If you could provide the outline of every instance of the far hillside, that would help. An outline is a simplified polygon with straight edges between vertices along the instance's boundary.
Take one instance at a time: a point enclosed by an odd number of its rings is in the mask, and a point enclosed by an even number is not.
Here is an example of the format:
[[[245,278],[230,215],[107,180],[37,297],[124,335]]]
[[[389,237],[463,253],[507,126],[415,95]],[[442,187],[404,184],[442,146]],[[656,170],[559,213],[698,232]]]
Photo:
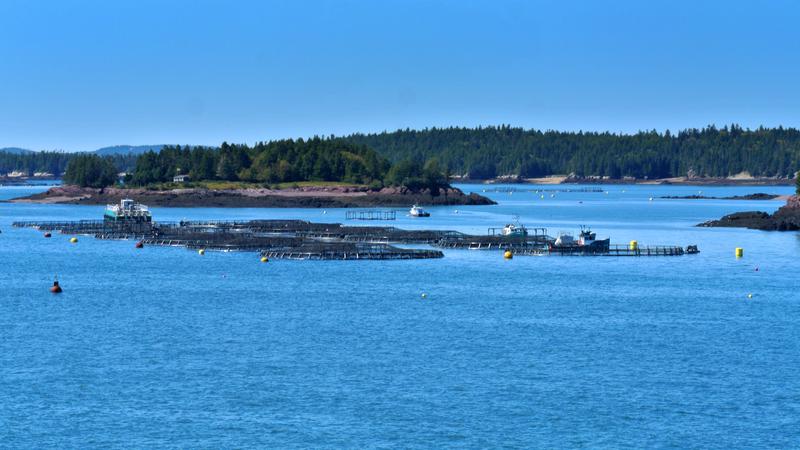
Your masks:
[[[33,151],[32,150],[16,147],[2,147],[4,148],[0,148],[0,153],[19,154],[26,154],[33,153]]]
[[[136,146],[128,145],[115,145],[117,146],[104,147],[96,150],[93,152],[101,156],[118,155],[126,155],[128,154],[139,155],[148,151],[152,151],[159,152],[165,145],[140,145]]]
[[[634,134],[617,134],[606,132],[572,132],[529,130],[507,126],[468,128],[433,128],[421,130],[402,130],[372,134],[354,134],[340,139],[354,144],[368,146],[392,161],[408,159],[423,161],[434,158],[452,173],[474,179],[490,179],[505,175],[516,175],[527,178],[573,173],[579,177],[602,176],[614,179],[628,177],[651,179],[688,176],[727,177],[746,172],[757,177],[792,178],[800,166],[800,131],[793,128],[760,128],[751,130],[732,125],[721,128],[711,126],[701,129],[688,129],[674,133],[668,132],[644,131]]]

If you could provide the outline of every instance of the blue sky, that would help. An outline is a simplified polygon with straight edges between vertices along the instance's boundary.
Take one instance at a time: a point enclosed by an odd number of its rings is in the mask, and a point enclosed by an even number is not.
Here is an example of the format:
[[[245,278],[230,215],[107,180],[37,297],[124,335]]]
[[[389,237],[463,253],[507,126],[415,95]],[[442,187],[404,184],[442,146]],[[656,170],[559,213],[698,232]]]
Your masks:
[[[51,1],[3,0],[0,4],[0,145],[40,149],[89,150],[106,145],[125,144],[252,142],[277,138],[455,125],[464,126],[507,124],[529,128],[634,132],[641,129],[675,129],[736,122],[746,126],[800,126],[800,2],[788,1],[448,1],[394,0],[332,1]]]

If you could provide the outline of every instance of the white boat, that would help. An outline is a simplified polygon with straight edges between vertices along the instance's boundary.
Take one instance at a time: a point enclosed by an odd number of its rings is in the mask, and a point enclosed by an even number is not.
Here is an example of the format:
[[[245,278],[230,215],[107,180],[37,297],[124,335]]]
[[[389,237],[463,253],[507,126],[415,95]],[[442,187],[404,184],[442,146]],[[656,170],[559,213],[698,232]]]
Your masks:
[[[507,224],[501,231],[501,235],[506,236],[523,237],[528,235],[528,231],[523,225],[516,223],[518,224]]]
[[[413,217],[429,217],[430,213],[424,210],[416,205],[413,205],[409,211],[409,215]]]
[[[122,199],[119,204],[107,205],[104,214],[104,220],[108,222],[118,222],[122,221],[127,222],[151,222],[152,218],[148,207],[138,203],[131,199]]]
[[[581,226],[581,231],[577,240],[569,233],[561,232],[555,241],[550,247],[550,252],[581,253],[597,253],[608,252],[610,245],[610,238],[599,240],[596,239],[596,233],[592,232],[588,227]]]

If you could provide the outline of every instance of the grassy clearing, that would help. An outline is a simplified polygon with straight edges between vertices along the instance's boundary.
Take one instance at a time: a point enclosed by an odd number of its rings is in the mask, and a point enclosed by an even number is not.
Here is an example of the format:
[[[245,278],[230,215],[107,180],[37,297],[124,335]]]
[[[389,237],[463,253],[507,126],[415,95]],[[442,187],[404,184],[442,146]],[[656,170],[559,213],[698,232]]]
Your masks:
[[[303,182],[292,182],[280,183],[272,186],[280,189],[284,189],[296,187],[324,187],[328,186],[333,187],[359,187],[364,186],[356,184],[343,182],[325,181],[305,181]]]

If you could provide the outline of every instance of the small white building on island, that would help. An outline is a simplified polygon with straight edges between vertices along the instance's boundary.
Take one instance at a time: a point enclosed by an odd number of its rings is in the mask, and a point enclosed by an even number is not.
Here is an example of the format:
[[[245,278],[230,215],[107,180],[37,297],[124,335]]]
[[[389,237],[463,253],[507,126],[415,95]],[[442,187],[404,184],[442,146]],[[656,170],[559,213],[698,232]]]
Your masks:
[[[189,181],[189,176],[184,174],[180,174],[182,175],[177,175],[173,177],[173,182],[176,183],[184,183]]]

